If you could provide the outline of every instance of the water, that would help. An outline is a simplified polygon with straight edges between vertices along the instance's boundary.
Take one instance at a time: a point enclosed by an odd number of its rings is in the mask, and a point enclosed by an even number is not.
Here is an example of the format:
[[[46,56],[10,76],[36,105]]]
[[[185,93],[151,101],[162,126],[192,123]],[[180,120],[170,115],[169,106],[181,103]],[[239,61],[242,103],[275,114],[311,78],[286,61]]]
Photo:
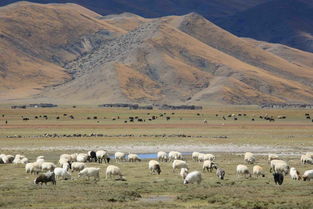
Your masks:
[[[142,153],[140,154],[136,154],[142,159],[156,159],[157,157],[157,153]],[[190,152],[183,152],[182,154],[183,156],[190,155],[190,157],[192,153]],[[114,159],[114,155],[111,155],[110,158]]]

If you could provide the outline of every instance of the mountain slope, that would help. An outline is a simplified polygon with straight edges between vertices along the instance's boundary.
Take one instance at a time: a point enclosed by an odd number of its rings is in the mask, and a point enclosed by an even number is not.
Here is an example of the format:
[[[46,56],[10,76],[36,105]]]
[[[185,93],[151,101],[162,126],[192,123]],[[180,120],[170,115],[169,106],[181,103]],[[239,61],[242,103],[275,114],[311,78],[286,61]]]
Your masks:
[[[296,0],[273,0],[227,17],[223,18],[215,22],[226,30],[240,37],[248,37],[259,40],[276,43],[279,43],[310,52],[313,52],[313,5],[312,1]]]

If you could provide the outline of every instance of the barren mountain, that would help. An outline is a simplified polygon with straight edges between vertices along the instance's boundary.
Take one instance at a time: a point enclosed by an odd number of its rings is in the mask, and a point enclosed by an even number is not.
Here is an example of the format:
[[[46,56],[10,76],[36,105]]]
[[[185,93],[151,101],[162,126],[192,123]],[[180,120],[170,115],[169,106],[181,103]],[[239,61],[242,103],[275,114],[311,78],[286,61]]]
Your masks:
[[[0,22],[0,28],[1,34],[12,39],[0,38],[0,45],[6,43],[7,48],[16,50],[24,56],[29,56],[38,65],[51,68],[40,74],[41,78],[31,77],[32,73],[37,72],[39,66],[23,65],[25,69],[6,67],[1,71],[7,74],[11,73],[12,77],[3,79],[8,83],[14,83],[14,72],[29,72],[30,76],[21,78],[30,85],[28,90],[21,91],[24,85],[22,81],[17,88],[13,85],[6,89],[0,84],[4,90],[1,97],[5,102],[9,91],[22,92],[20,97],[28,98],[28,101],[47,101],[57,103],[96,103],[111,102],[164,103],[176,104],[181,103],[203,104],[216,103],[240,104],[281,103],[313,103],[313,67],[309,60],[313,54],[290,48],[281,48],[279,53],[265,49],[256,41],[239,38],[218,27],[201,16],[194,13],[183,16],[173,16],[150,19],[127,13],[118,15],[102,16],[73,4],[57,5],[43,5],[27,3],[20,3],[4,7],[0,11]],[[0,66],[9,66],[17,60],[21,62],[21,56],[10,53],[11,60],[0,57],[0,61],[7,64]],[[14,23],[18,27],[8,27]],[[55,76],[49,78],[48,72]],[[32,98],[26,97],[32,93]],[[289,56],[295,57],[293,61]]]

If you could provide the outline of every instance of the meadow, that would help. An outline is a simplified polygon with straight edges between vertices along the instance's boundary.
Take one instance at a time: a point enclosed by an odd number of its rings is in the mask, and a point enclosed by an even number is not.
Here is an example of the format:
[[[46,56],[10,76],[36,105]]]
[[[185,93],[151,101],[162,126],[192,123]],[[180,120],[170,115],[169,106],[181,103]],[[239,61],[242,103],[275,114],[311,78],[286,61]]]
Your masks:
[[[226,180],[219,180],[214,173],[202,173],[204,179],[200,185],[184,185],[178,171],[172,172],[171,163],[161,163],[162,175],[151,175],[148,169],[148,158],[136,163],[122,162],[116,163],[113,159],[111,164],[119,166],[128,181],[105,180],[105,173],[106,164],[88,163],[88,166],[100,167],[100,181],[96,182],[77,178],[77,172],[72,174],[73,180],[59,180],[56,185],[39,186],[32,183],[36,175],[25,174],[24,165],[16,165],[10,164],[0,165],[0,208],[7,208],[249,208],[253,209],[270,208],[313,208],[312,190],[313,182],[293,181],[287,175],[282,186],[275,185],[269,167],[266,154],[271,153],[281,154],[283,159],[287,160],[291,167],[296,167],[302,173],[306,170],[312,169],[312,165],[301,165],[300,160],[300,154],[313,150],[313,124],[310,118],[306,120],[305,113],[313,114],[313,110],[270,110],[253,107],[209,107],[202,110],[178,110],[180,111],[108,109],[93,107],[80,107],[74,108],[65,106],[57,108],[45,109],[21,109],[13,110],[6,107],[0,107],[0,153],[11,154],[24,154],[33,162],[38,155],[44,155],[47,161],[57,163],[60,154],[64,153],[85,152],[89,150],[106,149],[110,152],[121,151],[128,153],[155,153],[161,149],[165,151],[175,150],[184,152],[201,151],[215,154],[218,165],[226,170]],[[253,151],[257,156],[256,164],[264,166],[266,177],[238,178],[235,171],[237,164],[244,164],[243,155],[245,151]],[[202,170],[202,163],[193,162],[188,154],[187,161],[191,170]],[[259,117],[267,114],[275,119],[274,123],[264,120]],[[146,122],[129,122],[129,117],[143,118]],[[44,134],[55,134],[60,137],[45,137]],[[156,120],[149,121],[152,115],[158,116]],[[227,116],[235,113],[237,120]],[[103,134],[103,137],[89,136],[93,134]],[[286,119],[276,119],[280,115],[285,115]],[[72,134],[87,135],[77,137]],[[170,120],[166,120],[166,116],[171,116]],[[26,121],[21,116],[31,119]],[[44,119],[43,115],[47,115],[48,119]],[[225,121],[222,116],[226,117]]]

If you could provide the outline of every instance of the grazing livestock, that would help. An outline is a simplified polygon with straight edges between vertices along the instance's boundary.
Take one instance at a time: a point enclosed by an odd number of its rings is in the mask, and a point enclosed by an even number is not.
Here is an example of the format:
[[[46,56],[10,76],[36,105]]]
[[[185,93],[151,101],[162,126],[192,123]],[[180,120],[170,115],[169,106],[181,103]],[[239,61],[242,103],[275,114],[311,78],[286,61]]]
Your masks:
[[[122,152],[116,152],[115,154],[115,158],[116,162],[122,161],[126,161],[126,154]]]
[[[175,169],[187,168],[188,170],[188,166],[186,162],[182,160],[174,160],[172,164],[173,172],[175,172]]]
[[[169,161],[178,160],[183,160],[183,156],[182,153],[175,151],[170,151],[168,157],[169,157]]]
[[[47,182],[52,182],[53,185],[56,185],[55,174],[52,172],[50,171],[44,174],[40,174],[34,181],[34,184],[39,184],[39,182],[42,186],[43,183],[47,184]]]
[[[223,180],[225,175],[225,173],[224,169],[220,168],[217,168],[216,174],[219,179]]]
[[[96,153],[95,151],[89,151],[88,154],[89,160],[91,163],[94,159],[94,162],[97,162],[97,158]]]
[[[290,173],[289,171],[290,177],[294,180],[301,180],[301,177],[299,171],[295,170],[297,169],[293,167],[291,168],[290,169]]]
[[[237,165],[237,166],[236,170],[237,174],[238,177],[243,175],[247,178],[248,177],[246,176],[251,177],[251,175],[247,166],[245,165]]]
[[[104,161],[105,163],[109,163],[110,161],[109,153],[107,151],[103,150],[98,150],[96,153],[96,158],[97,158],[99,163],[102,163]]]
[[[107,179],[109,178],[107,177],[112,178],[112,176],[118,176],[120,180],[125,179],[121,172],[120,168],[114,165],[109,165],[106,170],[106,179]]]
[[[191,184],[195,183],[200,184],[202,180],[202,176],[200,172],[198,171],[193,171],[189,173],[184,180],[184,184]]]
[[[55,176],[57,179],[61,177],[64,181],[65,180],[71,179],[71,175],[67,170],[67,168],[58,168],[60,167],[56,168],[55,167],[54,172]]]
[[[256,175],[258,178],[260,176],[265,177],[265,175],[263,171],[263,168],[260,166],[259,165],[255,165],[253,168],[253,175]]]
[[[56,167],[57,166],[53,163],[49,162],[43,162],[41,165],[42,172],[43,171],[53,171]]]
[[[189,173],[187,168],[181,168],[180,175],[182,178],[184,180],[188,174]]]
[[[155,160],[150,160],[148,166],[148,167],[151,172],[151,174],[155,173],[156,172],[158,174],[162,173],[161,172],[161,170],[159,162]]]
[[[193,152],[192,154],[192,158],[196,163],[198,161],[198,157],[200,153],[198,152]]]
[[[205,160],[203,163],[203,167],[202,167],[203,169],[203,173],[206,169],[208,172],[212,172],[213,169],[217,169],[217,167],[215,163],[213,161],[209,160]]]
[[[25,165],[25,169],[26,173],[34,174],[38,174],[41,170],[41,166],[39,166],[39,164],[35,162],[33,163],[28,163]]]
[[[268,163],[269,163],[273,160],[279,160],[280,159],[278,155],[274,154],[269,154],[268,157]]]
[[[270,172],[274,171],[276,173],[282,173],[286,175],[289,173],[289,167],[287,163],[288,162],[286,162],[282,160],[272,160],[270,164],[271,168],[270,167]]]
[[[301,162],[304,164],[313,164],[313,158],[312,160],[311,156],[306,154],[307,155],[302,155],[301,158]]]
[[[76,161],[79,162],[87,162],[88,160],[88,154],[84,153],[79,153],[77,156],[77,157]]]
[[[157,159],[158,157],[159,161],[163,162],[167,162],[168,161],[168,157],[167,153],[163,151],[159,151],[157,154]]]
[[[83,170],[86,166],[86,164],[82,162],[73,162],[71,166],[72,172],[75,171],[79,171]]]
[[[282,184],[284,180],[284,175],[281,173],[273,173],[274,181],[276,185],[279,184],[277,185],[282,185]]]
[[[128,157],[128,161],[131,162],[138,162],[136,161],[140,162],[141,160],[137,154],[129,154]]]
[[[94,177],[94,180],[98,180],[100,179],[99,174],[100,168],[90,167],[86,168],[85,168],[79,172],[78,177],[79,178],[83,176],[86,176],[89,181],[90,177]]]
[[[246,152],[244,157],[244,161],[248,163],[249,164],[254,164],[255,160],[256,160],[254,154],[250,152]]]
[[[311,181],[309,180],[313,178],[313,170],[308,170],[306,171],[305,171],[302,177],[303,179],[303,181]]]

